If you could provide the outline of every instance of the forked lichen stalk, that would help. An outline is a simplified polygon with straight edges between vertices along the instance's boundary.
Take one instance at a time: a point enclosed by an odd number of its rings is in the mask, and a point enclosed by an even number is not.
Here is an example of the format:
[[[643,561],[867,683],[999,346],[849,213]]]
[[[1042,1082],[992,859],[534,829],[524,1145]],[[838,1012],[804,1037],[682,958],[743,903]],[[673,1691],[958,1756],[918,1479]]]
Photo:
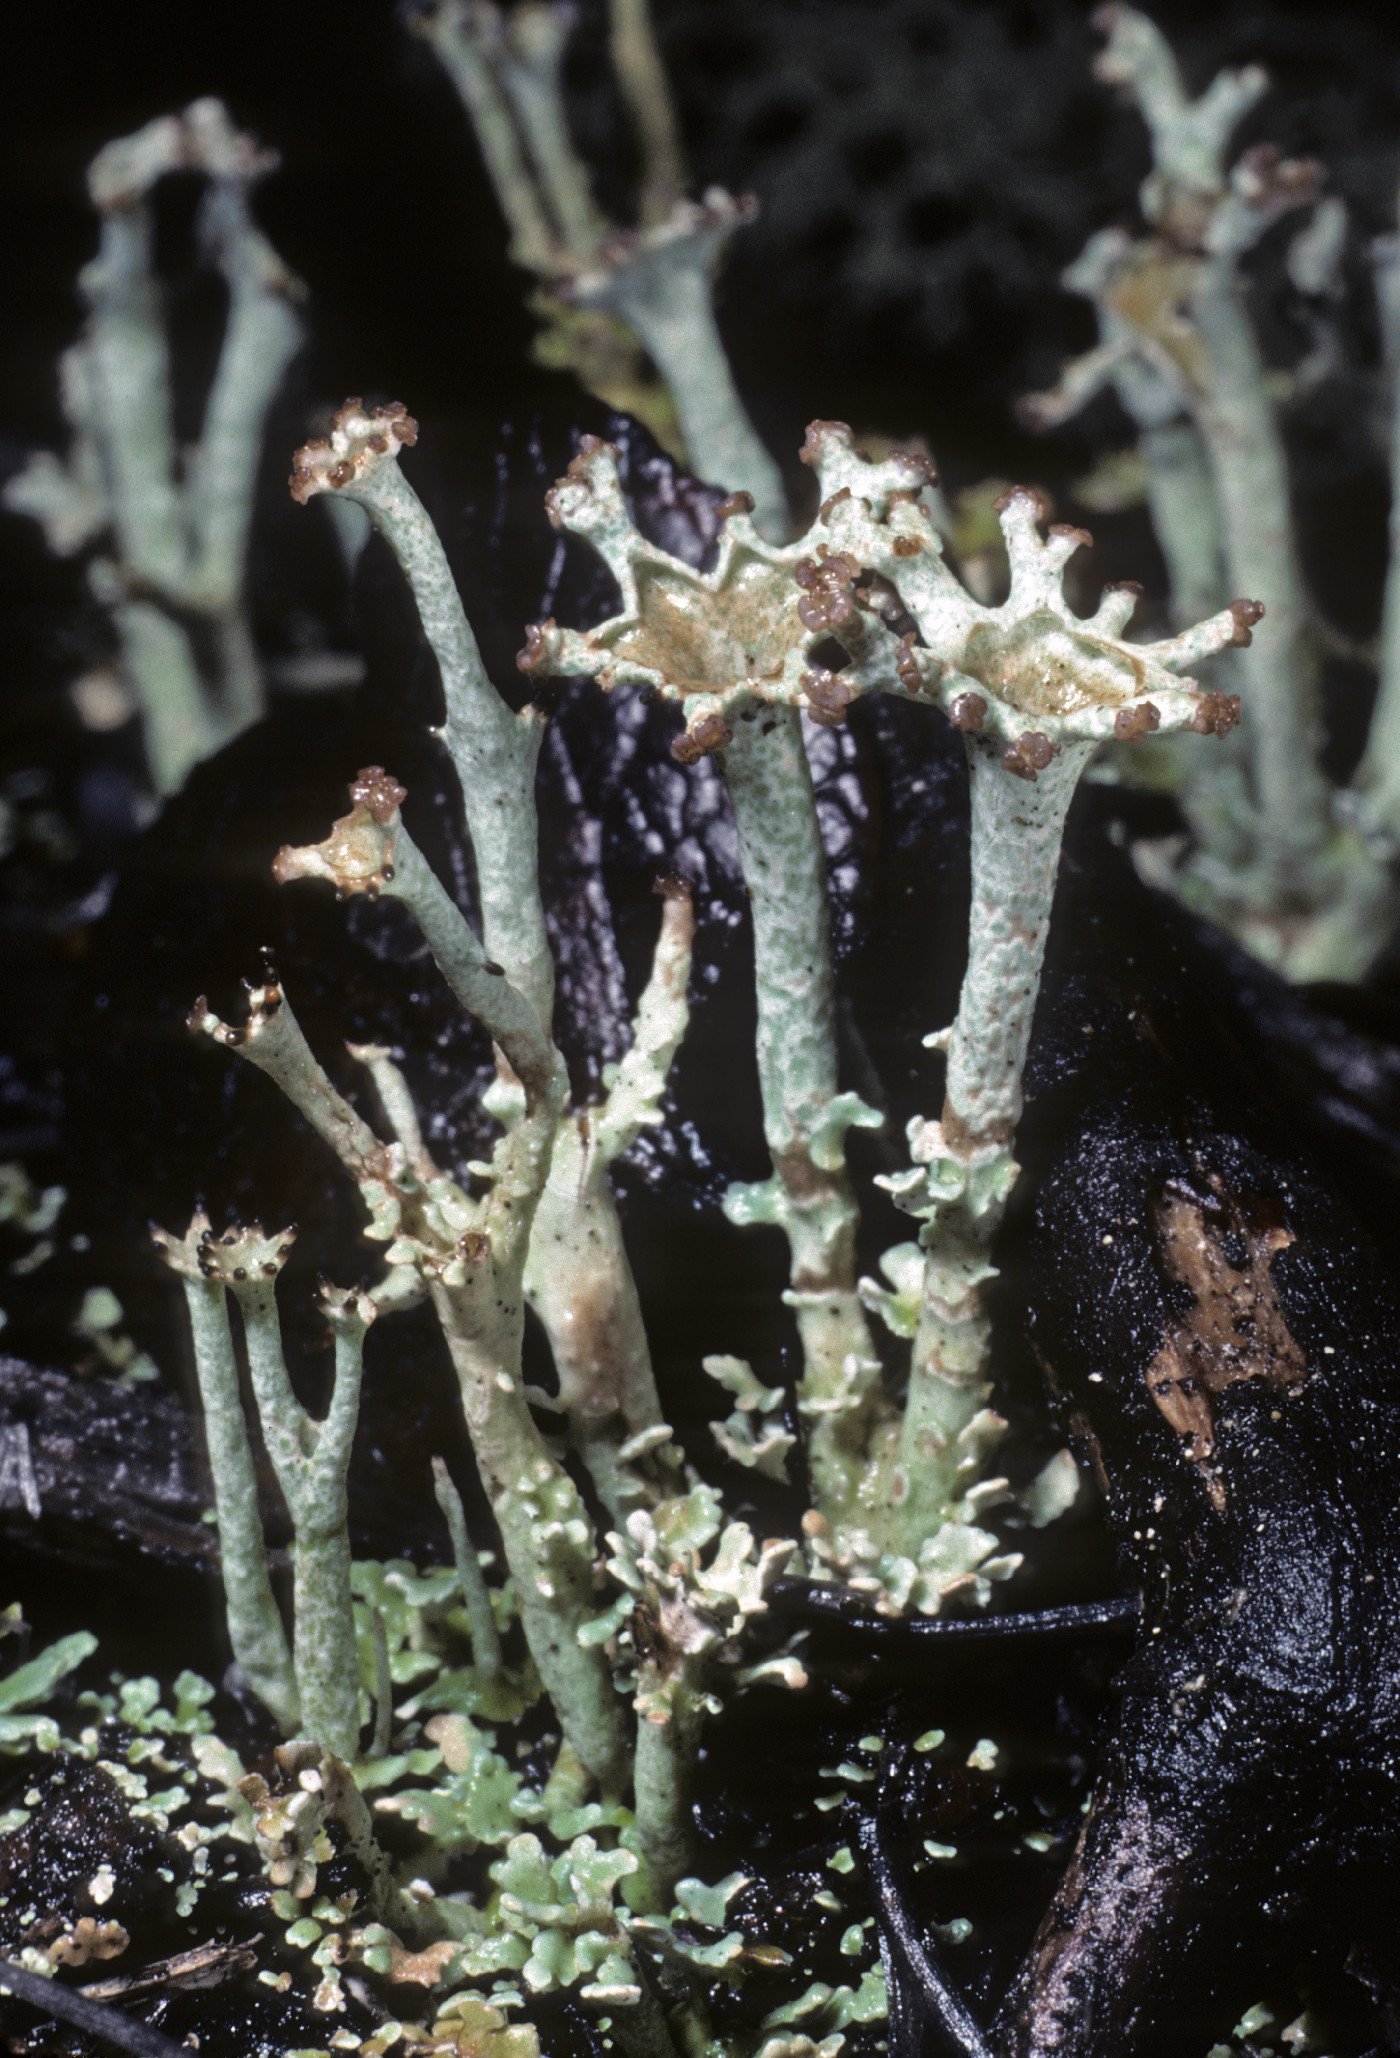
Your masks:
[[[228,1318],[225,1281],[202,1261],[211,1232],[208,1217],[197,1211],[185,1236],[178,1239],[153,1226],[152,1235],[163,1257],[184,1283],[214,1496],[227,1627],[233,1655],[249,1686],[271,1713],[285,1736],[298,1733],[301,1711],[293,1659],[271,1584],[255,1474],[240,1392],[238,1367]]]

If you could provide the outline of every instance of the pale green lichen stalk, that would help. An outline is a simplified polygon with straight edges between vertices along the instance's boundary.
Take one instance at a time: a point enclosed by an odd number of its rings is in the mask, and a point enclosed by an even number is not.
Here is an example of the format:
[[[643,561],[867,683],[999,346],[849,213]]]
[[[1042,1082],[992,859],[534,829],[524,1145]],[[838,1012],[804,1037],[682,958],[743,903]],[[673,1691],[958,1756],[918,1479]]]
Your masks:
[[[490,960],[403,830],[397,810],[404,791],[377,769],[355,782],[355,807],[323,845],[279,854],[277,877],[330,877],[342,893],[383,892],[405,900],[453,990],[489,1030],[523,1091],[525,1107],[482,1170],[486,1191],[475,1200],[432,1164],[420,1142],[381,1144],[342,1099],[314,1059],[278,987],[255,990],[245,1031],[229,1031],[202,1007],[192,1021],[271,1075],[329,1143],[359,1185],[371,1218],[369,1234],[388,1244],[384,1304],[396,1306],[427,1295],[437,1313],[458,1376],[467,1426],[517,1586],[526,1638],[565,1728],[587,1766],[609,1787],[625,1778],[621,1723],[607,1668],[598,1653],[579,1646],[576,1632],[593,1617],[593,1532],[577,1488],[547,1448],[530,1412],[521,1375],[524,1264],[535,1210],[546,1180],[564,1092],[562,1068],[527,999]],[[373,1061],[383,1079],[387,1061],[377,1052]]]
[[[354,1631],[346,1480],[359,1408],[364,1339],[377,1311],[365,1295],[323,1286],[322,1307],[335,1339],[334,1383],[326,1416],[317,1422],[297,1402],[285,1364],[275,1287],[295,1232],[266,1237],[256,1226],[203,1237],[197,1254],[201,1270],[233,1293],[242,1314],[249,1370],[265,1444],[293,1524],[293,1646],[300,1726],[306,1735],[344,1761],[357,1756],[360,1727],[360,1680]]]
[[[292,1655],[271,1585],[254,1468],[240,1392],[238,1367],[228,1317],[225,1280],[205,1254],[213,1235],[207,1216],[199,1210],[181,1240],[153,1227],[152,1234],[164,1258],[184,1283],[215,1505],[226,1620],[233,1655],[247,1682],[287,1736],[298,1733],[301,1709]]]
[[[1295,243],[1290,269],[1306,290],[1319,291],[1338,259],[1346,221],[1335,204],[1317,206],[1320,169],[1260,144],[1229,164],[1231,137],[1270,83],[1258,65],[1221,72],[1198,99],[1189,98],[1172,50],[1156,25],[1130,6],[1112,5],[1095,17],[1109,38],[1095,68],[1100,78],[1134,98],[1150,131],[1154,166],[1140,193],[1147,234],[1101,230],[1066,276],[1066,284],[1095,302],[1102,340],[1098,348],[1067,366],[1056,389],[1022,403],[1025,416],[1042,428],[1063,421],[1109,382],[1143,429],[1150,503],[1181,608],[1215,598],[1213,566],[1220,560],[1229,587],[1256,595],[1270,612],[1269,645],[1233,660],[1246,699],[1241,751],[1208,764],[1171,762],[1194,843],[1140,846],[1139,866],[1293,979],[1362,977],[1393,934],[1395,898],[1383,851],[1346,824],[1365,815],[1365,804],[1333,793],[1320,762],[1315,614],[1300,565],[1276,392],[1249,310],[1245,258],[1274,223],[1303,207],[1314,213]]]
[[[649,982],[641,997],[628,1051],[608,1076],[603,1102],[576,1110],[556,1134],[548,1181],[532,1229],[524,1280],[526,1296],[550,1340],[571,1447],[580,1455],[611,1518],[621,1523],[631,1508],[680,1490],[680,1454],[663,1419],[640,1303],[609,1179],[610,1168],[647,1128],[658,1124],[670,1069],[689,1022],[688,986],[695,917],[689,891],[678,879],[660,881],[662,918]]]
[[[89,319],[60,365],[61,398],[73,435],[66,461],[44,452],[7,486],[3,504],[40,522],[54,553],[69,557],[95,544],[88,582],[114,623],[124,679],[140,712],[151,779],[162,798],[179,790],[192,767],[262,716],[266,694],[242,587],[265,419],[303,332],[297,308],[304,292],[252,219],[250,194],[279,160],[234,126],[219,100],[203,99],[103,148],[89,168],[88,189],[102,226],[99,252],[80,277]],[[173,372],[155,261],[154,191],[162,178],[197,171],[207,180],[196,229],[203,257],[228,288],[223,344],[196,445],[177,454],[173,418]]]
[[[667,1906],[692,1857],[693,1817],[690,1789],[705,1716],[721,1707],[712,1689],[717,1664],[726,1654],[733,1663],[745,1621],[766,1609],[765,1592],[796,1550],[793,1540],[771,1540],[758,1547],[747,1524],[726,1522],[716,1492],[705,1485],[651,1510],[635,1510],[620,1533],[610,1533],[608,1567],[620,1591],[615,1607],[588,1632],[593,1639],[616,1638],[631,1663],[633,1703],[638,1719],[634,1772],[638,1853],[645,1871],[650,1906]],[[800,1667],[793,1665],[787,1684],[803,1684]]]
[[[908,1401],[896,1426],[869,1347],[822,1360],[805,1331],[801,1405],[813,1427],[811,1464],[819,1501],[807,1528],[814,1557],[891,1606],[935,1609],[957,1592],[986,1598],[988,1580],[1013,1569],[976,1517],[1008,1491],[982,1475],[1005,1427],[987,1406],[989,1251],[1015,1171],[1011,1148],[1066,809],[1077,779],[1099,743],[1182,729],[1224,734],[1237,718],[1238,702],[1176,676],[1186,665],[1247,641],[1259,606],[1241,601],[1181,636],[1147,647],[1123,642],[1136,590],[1112,589],[1087,621],[1067,610],[1060,577],[1083,532],[1060,529],[1041,539],[1037,497],[1015,490],[1000,510],[1013,587],[999,609],[977,602],[947,569],[926,501],[927,465],[901,455],[876,465],[859,455],[844,425],[816,423],[802,454],[818,473],[821,510],[809,536],[782,549],[765,543],[742,507],[729,511],[714,570],[702,575],[641,538],[629,519],[612,450],[591,438],[548,500],[553,519],[593,543],[621,587],[622,611],[588,633],[535,626],[520,661],[528,671],[593,674],[603,686],[645,685],[684,708],[685,730],[672,749],[683,763],[713,751],[727,777],[754,740],[790,735],[799,708],[821,723],[840,721],[856,695],[875,688],[937,703],[967,735],[973,786],[974,897],[968,975],[950,1045],[945,1119],[913,1127],[914,1168],[893,1183],[899,1203],[923,1220],[922,1252],[902,1246],[884,1261],[894,1293],[867,1281],[863,1298],[913,1341]],[[786,1226],[796,1255],[797,1192],[828,1201],[817,1169],[842,1168],[841,1135],[864,1111],[824,1073],[808,1105],[802,1185],[784,1178],[783,1150],[803,1106],[805,1022],[812,1016],[811,879],[785,853],[806,827],[752,812],[755,920],[786,921],[801,946],[769,961],[800,1000],[787,1023],[793,1050],[765,1049],[761,992],[759,1061],[776,1172],[766,1213]],[[901,639],[883,618],[880,581],[918,626]],[[851,661],[835,674],[815,662],[815,647],[834,635]]]
[[[532,303],[548,324],[535,349],[542,362],[571,369],[605,402],[642,420],[698,477],[753,496],[761,529],[778,539],[786,534],[788,519],[781,475],[751,423],[735,385],[714,314],[713,281],[729,238],[758,212],[756,200],[711,187],[699,203],[686,199],[678,129],[645,0],[611,0],[611,49],[618,78],[642,147],[640,223],[626,231],[604,218],[592,197],[590,172],[572,143],[562,88],[562,59],[573,16],[567,7],[529,0],[504,13],[488,0],[429,0],[412,17],[412,25],[433,47],[464,103],[511,235],[511,255],[544,283]],[[659,372],[659,388],[646,377],[645,359]]]
[[[620,583],[624,613],[585,639],[546,626],[531,630],[519,661],[526,671],[576,670],[647,683],[684,680],[692,711],[687,733],[673,748],[683,763],[714,749],[730,796],[754,922],[759,1077],[773,1174],[767,1181],[730,1188],[725,1211],[738,1223],[773,1223],[784,1231],[790,1250],[789,1304],[795,1311],[804,1352],[799,1402],[810,1424],[809,1456],[818,1508],[832,1521],[855,1518],[894,1426],[879,1384],[879,1364],[856,1288],[855,1244],[859,1215],[843,1151],[847,1129],[880,1118],[839,1084],[826,877],[808,763],[796,706],[771,706],[724,683],[751,675],[771,679],[821,635],[793,613],[793,568],[800,546],[784,552],[761,541],[746,511],[731,510],[716,572],[705,578],[643,542],[631,524],[609,447],[586,438],[579,456],[546,500],[552,521],[588,537]],[[803,598],[809,614],[824,625],[827,598],[817,586]],[[900,474],[917,482],[926,470],[909,459]],[[732,724],[726,717],[735,692],[744,700]]]
[[[604,1107],[577,1109],[556,1133],[534,1262],[526,1274],[526,1294],[546,1327],[575,1441],[612,1513],[620,1520],[624,1503],[672,1486],[649,1487],[636,1462],[648,1454],[619,1455],[636,1437],[653,1436],[657,1459],[646,1471],[666,1470],[667,1439],[655,1437],[663,1420],[647,1343],[609,1178],[609,1166],[645,1126],[655,1122],[669,1064],[685,1028],[691,918],[679,905],[668,906],[628,1057]],[[338,411],[328,440],[299,451],[291,491],[303,502],[318,494],[363,506],[385,535],[408,579],[442,678],[446,715],[442,735],[458,774],[477,873],[486,956],[503,967],[548,1032],[555,981],[538,887],[538,841],[534,779],[542,722],[531,708],[514,714],[488,678],[438,538],[426,512],[397,465],[398,452],[416,439],[416,426],[400,407],[365,411],[353,400]],[[417,919],[458,940],[439,961],[451,984],[453,959],[470,936],[455,909],[419,860]],[[504,1076],[487,1105],[507,1123],[519,1112],[514,1083]],[[476,1003],[454,985],[465,1005],[479,1013]],[[563,1091],[562,1063],[551,1056]]]

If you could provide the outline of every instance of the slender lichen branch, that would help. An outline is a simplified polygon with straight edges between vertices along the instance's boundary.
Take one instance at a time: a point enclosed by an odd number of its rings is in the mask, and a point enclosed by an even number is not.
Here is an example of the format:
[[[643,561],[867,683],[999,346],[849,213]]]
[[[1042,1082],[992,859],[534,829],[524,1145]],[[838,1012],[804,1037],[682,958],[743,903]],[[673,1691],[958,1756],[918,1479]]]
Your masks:
[[[737,1661],[744,1624],[766,1609],[765,1594],[796,1548],[791,1540],[772,1540],[756,1548],[752,1531],[742,1522],[726,1524],[715,1490],[701,1485],[652,1511],[634,1510],[622,1532],[610,1534],[608,1568],[621,1590],[617,1603],[589,1634],[613,1639],[635,1668],[634,1704],[638,1718],[635,1779],[637,1829],[648,1908],[666,1908],[690,1860],[693,1830],[690,1794],[704,1718],[721,1706],[714,1690],[723,1664]],[[797,1667],[782,1676],[789,1684],[805,1683]]]
[[[408,908],[456,999],[485,1027],[525,1091],[527,1109],[557,1090],[558,1058],[534,1005],[487,952],[412,840],[399,814],[406,790],[378,766],[363,769],[350,786],[351,812],[337,821],[323,844],[303,847],[284,846],[273,861],[273,875],[281,885],[299,878],[319,878],[331,883],[342,898],[354,894],[397,899]]]
[[[294,1659],[303,1733],[346,1762],[357,1756],[360,1725],[360,1684],[351,1593],[347,1474],[359,1407],[364,1339],[377,1311],[366,1295],[322,1285],[322,1306],[335,1338],[335,1382],[325,1418],[316,1422],[296,1399],[286,1367],[274,1285],[292,1245],[295,1230],[268,1237],[256,1225],[217,1236],[205,1231],[196,1259],[203,1276],[234,1293],[243,1317],[249,1368],[264,1441],[293,1523]]]
[[[433,0],[414,14],[412,23],[438,53],[466,108],[511,233],[511,254],[545,283],[532,304],[549,325],[535,352],[544,362],[568,366],[604,401],[640,417],[698,476],[753,495],[764,532],[784,536],[788,517],[780,474],[749,420],[734,381],[714,317],[713,280],[725,243],[757,212],[757,202],[711,188],[699,204],[685,198],[678,128],[644,0],[612,0],[610,45],[620,85],[637,127],[644,161],[638,230],[625,232],[598,212],[589,174],[571,139],[560,69],[572,17],[565,7],[527,0],[505,15],[487,0]],[[661,375],[661,391],[652,390],[641,361],[642,350]]]
[[[1258,67],[1221,73],[1201,97],[1189,99],[1172,49],[1155,24],[1129,6],[1111,6],[1095,18],[1109,35],[1097,75],[1133,98],[1151,132],[1154,166],[1140,193],[1148,234],[1100,231],[1066,275],[1066,285],[1095,302],[1101,347],[1066,369],[1056,390],[1023,403],[1025,418],[1044,428],[1065,420],[1108,378],[1143,431],[1152,509],[1177,591],[1178,619],[1189,618],[1188,601],[1216,599],[1214,560],[1222,560],[1231,586],[1257,594],[1270,610],[1268,653],[1243,651],[1234,662],[1245,693],[1245,779],[1222,763],[1189,775],[1179,754],[1175,764],[1196,846],[1181,863],[1179,846],[1144,846],[1139,857],[1147,876],[1174,889],[1292,977],[1358,976],[1384,944],[1395,923],[1390,880],[1373,847],[1343,826],[1319,758],[1314,621],[1294,534],[1287,463],[1270,376],[1248,307],[1249,281],[1241,261],[1276,220],[1318,201],[1320,167],[1259,144],[1228,163],[1232,134],[1269,83]],[[1295,273],[1302,291],[1316,291],[1336,257],[1338,209],[1314,214],[1316,252],[1305,237]]]
[[[694,932],[692,896],[681,881],[671,878],[658,882],[663,913],[649,980],[640,1000],[629,1050],[615,1069],[602,1104],[579,1109],[563,1123],[556,1137],[549,1179],[535,1220],[525,1275],[526,1296],[550,1338],[571,1445],[582,1458],[611,1517],[621,1523],[631,1508],[680,1491],[679,1454],[663,1418],[640,1304],[609,1182],[609,1168],[646,1128],[657,1125],[671,1065],[689,1024],[687,992]]]
[[[251,218],[250,192],[278,159],[234,127],[220,102],[207,98],[104,147],[90,167],[88,186],[102,226],[99,252],[80,277],[88,323],[61,366],[61,396],[74,435],[67,465],[43,455],[7,487],[5,504],[42,522],[51,548],[63,556],[100,542],[88,573],[95,596],[111,611],[127,675],[142,711],[151,776],[161,795],[177,791],[192,766],[262,715],[265,692],[242,591],[259,458],[267,412],[302,338],[301,288]],[[222,346],[197,443],[177,460],[172,423],[173,374],[155,258],[154,189],[164,176],[182,172],[201,173],[207,182],[196,224],[200,253],[225,282],[229,299]]]
[[[648,0],[609,0],[609,46],[613,67],[638,133],[643,159],[639,212],[643,227],[651,227],[667,220],[685,191],[686,175],[677,119],[656,41]]]
[[[530,1002],[547,1030],[552,1016],[553,971],[537,884],[537,826],[533,779],[541,732],[540,719],[531,708],[514,714],[489,680],[439,538],[426,510],[398,467],[398,452],[417,441],[417,425],[398,404],[368,412],[353,398],[337,410],[328,439],[307,444],[296,453],[290,491],[303,504],[319,493],[339,493],[363,506],[390,545],[410,586],[425,634],[438,664],[446,709],[442,735],[459,777],[476,864],[485,947]]]
[[[380,1143],[372,1130],[340,1094],[310,1048],[282,988],[270,955],[266,952],[263,982],[256,987],[245,982],[249,1011],[241,1029],[221,1021],[201,995],[188,1016],[188,1027],[229,1049],[270,1077],[335,1154],[360,1190],[371,1220],[369,1234],[385,1242],[395,1234],[402,1211],[398,1191],[402,1154]]]
[[[468,1532],[462,1500],[443,1460],[435,1456],[432,1462],[435,1497],[447,1523],[458,1580],[471,1628],[473,1668],[479,1681],[488,1687],[502,1675],[502,1653],[499,1633],[481,1564]]]
[[[166,1263],[180,1276],[185,1290],[215,1503],[227,1626],[234,1657],[246,1680],[287,1735],[297,1734],[301,1710],[292,1656],[271,1586],[254,1468],[240,1392],[238,1368],[227,1314],[225,1281],[205,1268],[204,1253],[211,1234],[208,1216],[198,1210],[182,1239],[152,1225],[152,1235]]]

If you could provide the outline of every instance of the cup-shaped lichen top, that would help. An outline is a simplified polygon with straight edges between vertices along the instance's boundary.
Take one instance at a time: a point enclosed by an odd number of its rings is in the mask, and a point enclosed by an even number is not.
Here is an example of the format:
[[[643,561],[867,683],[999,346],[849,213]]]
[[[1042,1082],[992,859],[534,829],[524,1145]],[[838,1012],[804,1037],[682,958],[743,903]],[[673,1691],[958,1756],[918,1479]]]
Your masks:
[[[400,449],[416,444],[419,426],[399,402],[368,410],[358,397],[345,400],[332,419],[328,438],[312,440],[297,450],[289,485],[293,498],[302,504],[318,493],[342,489],[362,480],[377,468],[377,461],[396,457]]]
[[[740,495],[729,502],[713,569],[698,572],[641,536],[631,518],[612,447],[590,437],[546,502],[554,524],[588,539],[617,579],[623,604],[617,614],[586,633],[562,630],[552,621],[531,628],[518,662],[527,673],[594,675],[603,685],[642,684],[683,706],[687,730],[672,748],[683,762],[726,745],[735,719],[763,703],[797,705],[823,724],[839,722],[856,696],[877,689],[936,702],[961,729],[981,731],[1001,744],[1006,768],[1032,780],[1064,742],[1135,738],[1160,729],[1223,733],[1238,717],[1237,698],[1200,690],[1184,668],[1228,646],[1246,643],[1262,610],[1243,600],[1174,639],[1144,645],[1123,640],[1139,588],[1111,586],[1090,617],[1075,616],[1062,593],[1063,568],[1074,551],[1091,540],[1084,531],[1056,524],[1042,537],[1043,503],[1031,488],[1013,488],[998,509],[1011,570],[1011,593],[998,608],[976,601],[949,568],[921,490],[932,478],[926,459],[898,454],[877,463],[862,456],[844,424],[815,423],[800,454],[817,471],[822,504],[811,530],[794,545],[771,546],[756,532]],[[847,655],[835,668],[819,661],[833,637]]]

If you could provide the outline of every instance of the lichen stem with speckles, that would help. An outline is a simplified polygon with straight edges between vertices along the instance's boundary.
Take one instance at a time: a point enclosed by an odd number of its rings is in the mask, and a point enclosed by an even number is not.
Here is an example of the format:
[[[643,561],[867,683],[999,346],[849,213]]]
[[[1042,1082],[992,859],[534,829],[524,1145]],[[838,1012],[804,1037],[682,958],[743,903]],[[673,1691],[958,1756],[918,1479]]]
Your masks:
[[[758,1016],[757,1051],[765,1134],[775,1171],[765,1183],[732,1187],[724,1204],[732,1221],[780,1225],[790,1245],[790,1289],[784,1297],[796,1316],[804,1356],[798,1403],[809,1423],[809,1459],[816,1507],[832,1522],[854,1517],[874,1448],[893,1420],[881,1389],[878,1357],[856,1289],[855,1246],[859,1214],[844,1156],[844,1136],[850,1125],[879,1123],[879,1116],[839,1088],[834,985],[825,866],[799,712],[790,707],[761,708],[753,721],[739,720],[720,762],[733,810],[753,923]]]
[[[1052,908],[1064,822],[1075,787],[1094,745],[1069,738],[1033,783],[1002,767],[1000,746],[975,735],[967,738],[972,790],[972,883],[968,962],[949,1045],[942,1123],[922,1125],[911,1134],[915,1157],[927,1164],[928,1213],[921,1236],[925,1254],[923,1290],[900,1447],[906,1497],[897,1510],[896,1523],[912,1547],[948,1520],[1004,1426],[988,1415],[990,1324],[983,1291],[995,1274],[989,1253],[1016,1171],[1012,1145],[1022,1106],[1022,1081]]]

